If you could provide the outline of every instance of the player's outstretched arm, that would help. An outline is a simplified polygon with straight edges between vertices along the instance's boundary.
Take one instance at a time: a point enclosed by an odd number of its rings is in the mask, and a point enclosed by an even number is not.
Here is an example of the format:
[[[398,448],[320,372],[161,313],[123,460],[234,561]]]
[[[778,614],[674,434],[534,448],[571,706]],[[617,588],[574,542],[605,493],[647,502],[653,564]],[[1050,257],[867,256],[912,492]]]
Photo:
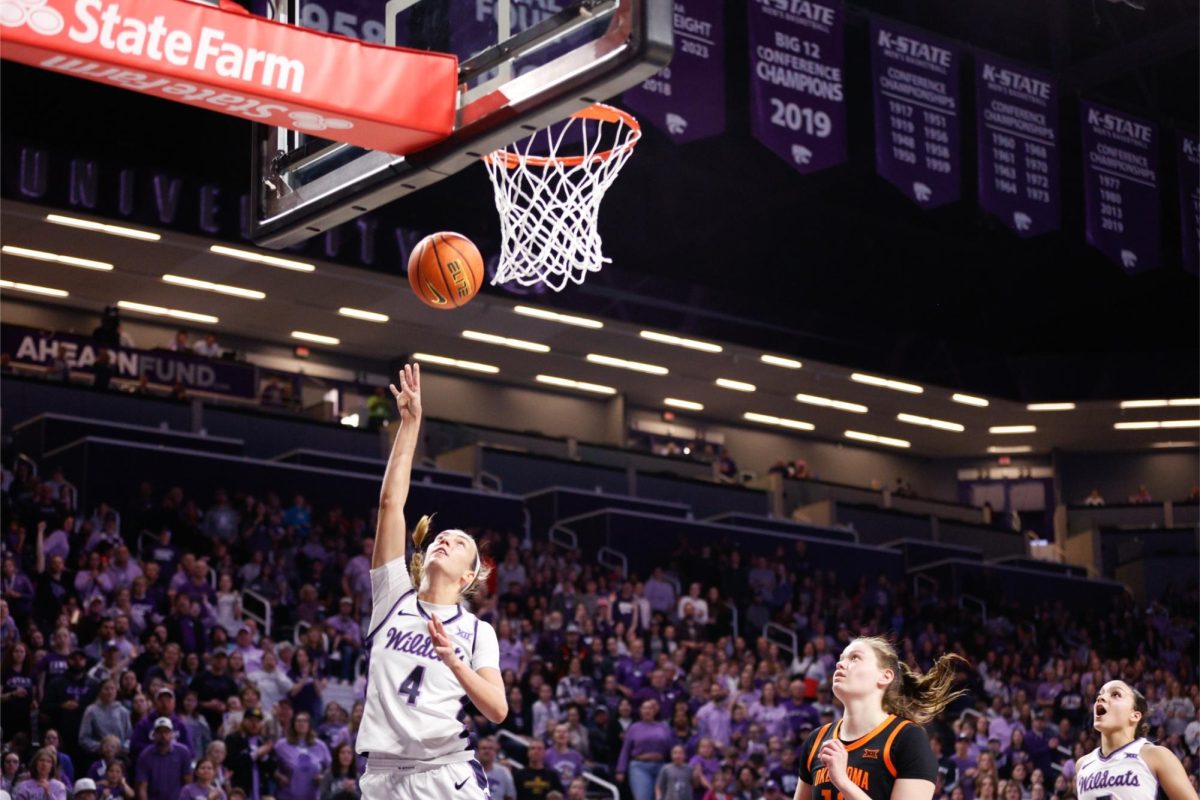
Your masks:
[[[1155,745],[1146,745],[1142,751],[1143,757],[1154,772],[1160,787],[1169,800],[1197,800],[1198,795],[1191,785],[1187,774],[1178,758],[1167,748]]]
[[[406,526],[403,512],[409,490],[412,466],[419,438],[419,431],[422,411],[419,364],[410,364],[401,369],[398,377],[400,386],[388,385],[400,412],[400,426],[393,443],[381,490],[375,544],[372,559],[372,568],[376,568],[405,555]]]

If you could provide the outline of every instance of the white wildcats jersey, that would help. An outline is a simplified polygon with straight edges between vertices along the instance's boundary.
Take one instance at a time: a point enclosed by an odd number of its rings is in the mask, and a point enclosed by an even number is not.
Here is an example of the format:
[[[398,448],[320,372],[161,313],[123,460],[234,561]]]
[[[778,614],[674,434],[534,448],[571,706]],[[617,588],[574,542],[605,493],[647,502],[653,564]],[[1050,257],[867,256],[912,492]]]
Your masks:
[[[1103,757],[1099,747],[1081,759],[1076,776],[1077,793],[1079,800],[1100,800],[1107,797],[1116,800],[1155,800],[1158,793],[1158,783],[1151,769],[1141,756],[1141,749],[1149,743],[1146,738],[1139,738]]]
[[[459,606],[434,605],[417,600],[404,558],[398,558],[371,572],[373,608],[369,636],[369,665],[365,709],[354,748],[360,753],[436,764],[470,760],[475,756],[464,721],[468,699],[463,687],[437,655],[428,632],[429,615],[437,615],[456,644],[456,653],[475,670],[485,667],[499,668],[499,646],[493,627]]]

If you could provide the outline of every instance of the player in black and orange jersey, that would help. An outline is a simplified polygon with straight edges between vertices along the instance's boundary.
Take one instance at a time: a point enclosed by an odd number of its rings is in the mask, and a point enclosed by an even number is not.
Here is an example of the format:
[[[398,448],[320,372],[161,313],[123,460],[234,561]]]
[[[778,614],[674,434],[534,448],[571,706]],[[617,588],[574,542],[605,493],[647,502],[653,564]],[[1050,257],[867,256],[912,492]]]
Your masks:
[[[957,655],[945,655],[923,676],[900,661],[893,646],[880,636],[854,639],[843,651],[832,678],[832,691],[844,706],[844,716],[839,722],[827,724],[811,734],[804,745],[795,800],[932,800],[939,767],[921,725],[937,714],[961,692],[952,691]]]

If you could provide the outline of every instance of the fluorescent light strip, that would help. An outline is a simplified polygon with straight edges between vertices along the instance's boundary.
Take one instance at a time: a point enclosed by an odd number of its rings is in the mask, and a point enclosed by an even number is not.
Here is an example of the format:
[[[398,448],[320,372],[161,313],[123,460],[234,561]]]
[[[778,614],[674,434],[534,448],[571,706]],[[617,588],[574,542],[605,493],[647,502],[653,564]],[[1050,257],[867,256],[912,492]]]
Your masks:
[[[978,407],[989,407],[989,402],[987,399],[961,393],[954,393],[951,398],[955,402],[962,404]]]
[[[8,289],[46,296],[59,297],[65,297],[70,296],[68,292],[64,290],[41,286],[5,280],[0,280],[0,288]]]
[[[1028,411],[1042,412],[1047,411],[1067,411],[1076,409],[1076,404],[1072,402],[1059,402],[1057,403],[1038,403],[1028,404],[1026,407]]]
[[[989,446],[986,452],[993,454],[1009,454],[1028,453],[1033,451],[1032,446],[1026,445],[1018,446]]]
[[[794,397],[799,402],[811,405],[830,408],[855,413],[867,413],[869,409],[864,405],[801,393]]]
[[[266,296],[264,292],[234,286],[169,274],[164,274],[162,278],[163,282],[174,285],[233,296],[246,299],[263,300]]]
[[[182,320],[212,324],[217,324],[220,320],[215,316],[129,301],[118,301],[117,306],[122,309],[158,316],[165,316]]]
[[[539,343],[481,332],[470,330],[463,330],[461,334],[463,338],[512,348],[531,352],[544,353],[550,352],[550,347]]]
[[[616,389],[612,387],[586,382],[578,381],[544,374],[540,374],[535,377],[538,382],[559,387],[579,390],[598,394],[613,395],[617,393]]]
[[[735,380],[723,378],[718,378],[715,382],[716,385],[722,388],[743,392],[755,392],[757,387],[753,384]]]
[[[211,245],[209,249],[212,253],[227,256],[254,263],[260,263],[265,265],[303,272],[315,272],[315,266],[307,263],[263,254],[251,251],[237,249],[221,245]]]
[[[844,436],[850,439],[900,448],[907,448],[911,447],[911,443],[906,440],[883,436],[851,430],[845,430]]]
[[[1178,398],[1180,399],[1160,400],[1141,400],[1123,401],[1118,406],[1122,409],[1169,407],[1200,406],[1200,398]]]
[[[458,359],[423,353],[413,353],[411,357],[419,361],[471,371],[489,374],[499,373],[499,367],[483,363]]]
[[[335,346],[340,344],[340,339],[330,336],[301,331],[292,331],[290,335],[293,338],[304,341],[320,344]]]
[[[760,355],[760,360],[764,363],[780,367],[791,369],[798,369],[802,368],[802,362],[792,359],[766,354]]]
[[[906,413],[898,413],[896,419],[902,422],[943,430],[957,432],[963,432],[966,428],[958,423]]]
[[[1119,430],[1169,429],[1170,428],[1200,428],[1200,420],[1167,420],[1161,421],[1119,422],[1114,424],[1114,429]]]
[[[745,412],[743,416],[745,420],[797,430],[811,431],[815,430],[815,426],[808,422],[779,417],[755,412]]]
[[[587,318],[524,305],[514,306],[514,312],[522,315],[579,327],[594,329],[600,329],[604,327],[603,323],[597,320]]]
[[[112,271],[114,266],[110,263],[57,254],[18,246],[4,245],[0,249],[5,254],[41,261],[61,264],[100,271]]]
[[[1014,425],[1010,426],[995,426],[989,427],[988,432],[992,434],[998,434],[1002,435],[1009,434],[1014,434],[1035,433],[1037,429],[1032,425]]]
[[[702,403],[681,399],[668,397],[663,400],[664,405],[694,411],[701,411],[705,408]]]
[[[639,334],[641,338],[657,342],[710,353],[723,353],[723,347],[713,343],[647,330],[641,330]]]
[[[913,394],[920,394],[924,392],[923,387],[917,385],[862,373],[852,373],[851,380],[861,383]]]
[[[1200,442],[1194,441],[1168,441],[1164,442],[1159,442],[1149,445],[1153,448],[1194,448],[1200,446]]]
[[[389,317],[385,314],[347,307],[340,307],[338,311],[339,315],[360,320],[381,323],[388,323]]]
[[[589,353],[586,357],[587,362],[649,374],[662,376],[669,373],[668,369],[661,366],[618,358],[601,354]]]
[[[84,219],[69,217],[57,214],[47,214],[46,221],[55,224],[145,241],[158,241],[162,238],[160,234],[126,227],[102,223]]]

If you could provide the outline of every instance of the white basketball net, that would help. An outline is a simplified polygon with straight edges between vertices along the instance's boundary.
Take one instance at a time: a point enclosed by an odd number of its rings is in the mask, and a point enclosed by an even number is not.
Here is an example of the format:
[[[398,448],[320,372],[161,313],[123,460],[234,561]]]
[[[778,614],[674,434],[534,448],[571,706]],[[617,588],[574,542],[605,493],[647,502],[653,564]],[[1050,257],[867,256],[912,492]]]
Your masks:
[[[501,224],[502,250],[493,285],[515,281],[525,287],[540,282],[559,292],[570,282],[582,283],[589,272],[596,272],[611,259],[604,257],[597,226],[600,203],[641,136],[639,123],[626,112],[598,103],[573,115],[560,126],[539,131],[523,141],[495,151],[484,158],[493,186]],[[560,155],[559,150],[567,141],[579,142],[580,154]]]

